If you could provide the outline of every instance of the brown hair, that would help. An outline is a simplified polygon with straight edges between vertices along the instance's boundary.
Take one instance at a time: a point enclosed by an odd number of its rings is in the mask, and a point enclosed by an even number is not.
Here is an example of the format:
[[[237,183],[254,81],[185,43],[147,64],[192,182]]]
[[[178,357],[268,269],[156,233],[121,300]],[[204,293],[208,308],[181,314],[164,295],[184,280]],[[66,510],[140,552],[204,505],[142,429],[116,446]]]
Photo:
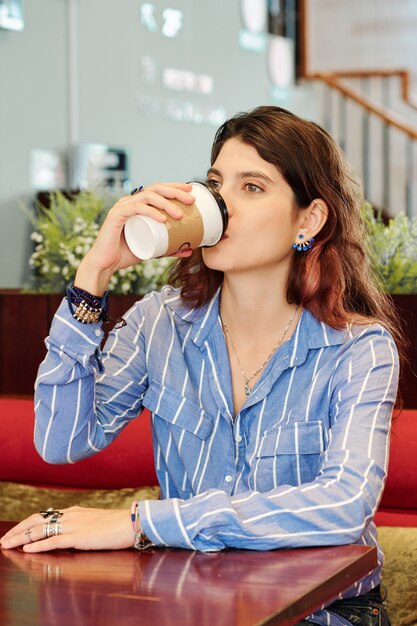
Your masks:
[[[311,311],[318,319],[335,328],[341,329],[348,323],[366,323],[373,320],[381,322],[401,344],[401,337],[391,301],[382,291],[372,269],[367,252],[368,238],[362,212],[364,201],[362,186],[352,175],[340,149],[328,133],[315,123],[304,120],[284,109],[273,106],[262,106],[248,112],[239,114],[226,121],[216,133],[211,154],[212,165],[226,141],[235,138],[255,148],[262,159],[275,165],[294,193],[295,211],[308,207],[314,199],[321,198],[327,203],[329,211],[327,221],[315,239],[314,247],[306,253],[294,252],[288,280],[287,295],[288,302],[300,304]],[[222,282],[223,274],[205,267],[200,250],[196,250],[191,257],[178,260],[171,277],[174,284],[180,286],[183,300],[194,306],[200,306],[208,301]]]

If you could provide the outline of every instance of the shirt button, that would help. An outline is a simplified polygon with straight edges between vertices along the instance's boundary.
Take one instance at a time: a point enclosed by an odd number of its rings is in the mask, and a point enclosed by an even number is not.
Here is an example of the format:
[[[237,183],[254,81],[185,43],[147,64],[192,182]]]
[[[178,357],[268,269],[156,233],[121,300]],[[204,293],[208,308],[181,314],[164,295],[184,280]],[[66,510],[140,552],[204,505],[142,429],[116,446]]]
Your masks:
[[[230,475],[228,475],[225,477],[225,481],[228,483],[230,483],[233,479],[234,478]]]
[[[240,442],[242,441],[242,437],[241,435],[237,435],[236,434],[235,441],[239,443]]]
[[[101,334],[101,331],[97,329],[95,330],[95,334],[98,338]]]

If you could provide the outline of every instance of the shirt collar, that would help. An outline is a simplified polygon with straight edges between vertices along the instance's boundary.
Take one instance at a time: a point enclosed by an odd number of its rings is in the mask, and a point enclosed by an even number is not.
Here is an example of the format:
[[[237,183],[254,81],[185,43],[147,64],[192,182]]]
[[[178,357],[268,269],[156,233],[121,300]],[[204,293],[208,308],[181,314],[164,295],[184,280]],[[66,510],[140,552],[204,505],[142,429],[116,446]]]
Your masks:
[[[304,309],[296,329],[288,343],[289,366],[299,365],[304,362],[310,349],[320,349],[326,347],[344,344],[348,336],[348,329],[338,330],[317,319],[308,309]]]
[[[345,343],[349,333],[348,328],[340,330],[335,329],[317,319],[308,309],[304,309],[295,331],[287,344],[290,358],[290,365],[300,365],[306,358],[309,349],[319,349],[323,347],[338,345]],[[168,300],[167,305],[185,322],[192,324],[193,328],[190,333],[190,339],[198,346],[202,346],[218,320],[221,288],[220,286],[209,302],[198,308],[191,308],[181,301],[180,297]]]
[[[207,338],[210,334],[219,317],[219,310],[221,286],[220,286],[209,302],[198,308],[191,308],[182,301],[180,297],[166,301],[166,305],[176,313],[174,314],[187,323],[192,324],[192,328],[190,334],[190,338],[198,347],[202,346]]]

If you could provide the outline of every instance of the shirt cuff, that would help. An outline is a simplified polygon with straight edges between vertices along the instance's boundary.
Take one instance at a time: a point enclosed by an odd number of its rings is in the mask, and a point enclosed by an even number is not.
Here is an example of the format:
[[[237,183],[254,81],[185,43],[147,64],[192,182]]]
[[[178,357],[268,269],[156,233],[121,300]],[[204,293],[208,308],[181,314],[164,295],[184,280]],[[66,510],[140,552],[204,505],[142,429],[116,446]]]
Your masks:
[[[91,352],[92,347],[94,349],[100,344],[104,334],[100,322],[92,324],[84,324],[78,321],[71,315],[66,298],[64,298],[61,303],[53,319],[49,336],[57,344],[68,344],[68,342],[76,343],[80,349],[85,347],[87,352]]]
[[[46,344],[48,348],[58,351],[63,350],[68,356],[86,365],[87,362],[100,371],[102,370],[100,345],[104,335],[100,322],[96,324],[83,324],[74,319],[70,312],[66,298],[64,298],[61,303],[53,319],[48,337],[46,339]]]
[[[176,498],[161,500],[145,500],[139,502],[139,517],[141,526],[147,536],[154,544],[162,547],[166,546],[190,549],[195,549],[184,527],[180,514],[180,500]]]

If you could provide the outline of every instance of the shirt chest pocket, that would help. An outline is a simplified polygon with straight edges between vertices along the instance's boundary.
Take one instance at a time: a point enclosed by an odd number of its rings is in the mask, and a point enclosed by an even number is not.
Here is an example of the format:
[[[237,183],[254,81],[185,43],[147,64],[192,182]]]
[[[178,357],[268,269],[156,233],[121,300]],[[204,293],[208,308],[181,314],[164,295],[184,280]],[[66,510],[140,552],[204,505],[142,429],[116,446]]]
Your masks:
[[[180,394],[175,390],[171,388],[154,381],[150,385],[143,399],[143,405],[153,413],[155,418],[162,421],[167,429],[173,433],[184,431],[200,439],[206,440],[213,428],[214,418],[203,408],[188,398]]]
[[[254,469],[253,487],[260,491],[267,491],[282,485],[298,485],[315,480],[319,469],[320,456],[324,449],[324,443],[323,426],[321,421],[310,421],[306,422],[297,422],[277,426],[265,432],[262,438],[256,457],[256,465]]]

